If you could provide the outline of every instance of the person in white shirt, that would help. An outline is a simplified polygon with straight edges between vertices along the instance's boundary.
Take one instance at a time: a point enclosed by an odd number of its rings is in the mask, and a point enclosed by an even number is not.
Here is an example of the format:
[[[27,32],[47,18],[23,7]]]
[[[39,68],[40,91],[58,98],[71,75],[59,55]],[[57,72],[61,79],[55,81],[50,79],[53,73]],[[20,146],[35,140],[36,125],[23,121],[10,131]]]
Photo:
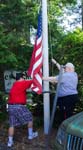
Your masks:
[[[63,120],[73,115],[73,113],[76,102],[78,102],[78,93],[77,89],[78,81],[78,76],[76,72],[75,71],[75,67],[72,63],[68,62],[64,67],[64,72],[63,70],[62,75],[59,88],[58,92],[58,96],[57,105],[59,105],[60,111],[62,116],[62,120]],[[55,83],[53,82],[58,83],[59,79],[59,75],[55,76],[54,78],[54,76],[48,77],[43,77],[43,80],[48,81],[53,83]],[[58,68],[60,71],[60,67],[58,64]],[[64,116],[64,112],[65,110],[65,114]]]

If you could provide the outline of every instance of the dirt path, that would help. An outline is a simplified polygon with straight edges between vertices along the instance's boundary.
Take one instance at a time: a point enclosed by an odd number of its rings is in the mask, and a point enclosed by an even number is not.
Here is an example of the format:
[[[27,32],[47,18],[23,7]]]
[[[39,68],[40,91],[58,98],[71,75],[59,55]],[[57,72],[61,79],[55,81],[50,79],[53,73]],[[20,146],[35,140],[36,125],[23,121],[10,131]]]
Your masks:
[[[12,148],[7,148],[7,138],[8,126],[5,124],[1,124],[0,127],[0,150],[46,150],[46,144],[47,138],[44,134],[44,132],[42,128],[40,128],[37,130],[39,134],[40,135],[36,138],[32,140],[31,141],[27,139],[26,133],[27,129],[25,128],[18,128],[15,130],[14,145]],[[50,139],[50,141],[49,150],[54,150],[54,144],[56,133],[56,129],[53,129],[52,132]]]

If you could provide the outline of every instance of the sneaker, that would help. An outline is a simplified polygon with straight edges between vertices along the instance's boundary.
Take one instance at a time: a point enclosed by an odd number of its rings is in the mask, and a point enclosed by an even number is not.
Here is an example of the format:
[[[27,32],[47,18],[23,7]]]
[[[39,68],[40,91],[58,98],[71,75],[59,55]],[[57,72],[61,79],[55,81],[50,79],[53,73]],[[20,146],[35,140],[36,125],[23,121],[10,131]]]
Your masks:
[[[28,137],[29,140],[33,140],[31,139],[38,137],[38,132],[33,132],[33,134],[29,136]]]
[[[10,142],[9,140],[7,144],[8,147],[12,147],[13,145],[13,141]]]

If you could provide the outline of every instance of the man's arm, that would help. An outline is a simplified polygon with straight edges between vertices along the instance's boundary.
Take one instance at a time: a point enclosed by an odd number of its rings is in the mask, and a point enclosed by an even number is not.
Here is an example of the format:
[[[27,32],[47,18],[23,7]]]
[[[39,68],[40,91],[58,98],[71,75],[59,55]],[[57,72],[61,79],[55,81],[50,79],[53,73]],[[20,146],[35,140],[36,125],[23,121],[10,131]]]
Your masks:
[[[51,60],[53,64],[55,64],[59,71],[60,69],[60,65],[56,60],[52,58]]]
[[[52,83],[57,83],[56,77],[51,77],[53,76],[49,77],[43,77],[42,79],[46,81],[48,81]]]

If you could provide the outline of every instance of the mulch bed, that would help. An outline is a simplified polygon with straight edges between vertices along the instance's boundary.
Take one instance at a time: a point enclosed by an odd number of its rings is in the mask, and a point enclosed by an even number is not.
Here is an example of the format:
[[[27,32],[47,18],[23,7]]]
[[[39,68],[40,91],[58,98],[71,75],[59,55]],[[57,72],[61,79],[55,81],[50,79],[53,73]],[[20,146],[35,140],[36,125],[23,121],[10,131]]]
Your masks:
[[[28,140],[27,137],[27,128],[25,127],[20,127],[15,129],[15,131],[14,144],[12,148],[8,148],[7,145],[8,129],[8,125],[6,120],[5,122],[1,123],[0,124],[0,150],[46,150],[48,149],[47,146],[48,145],[47,142],[47,137],[44,133],[44,132],[43,128],[39,127],[41,128],[37,129],[39,136],[36,138],[32,140]],[[51,135],[49,140],[49,150],[53,150],[55,149],[54,146],[55,148],[54,144],[56,135],[57,129],[52,129]]]

